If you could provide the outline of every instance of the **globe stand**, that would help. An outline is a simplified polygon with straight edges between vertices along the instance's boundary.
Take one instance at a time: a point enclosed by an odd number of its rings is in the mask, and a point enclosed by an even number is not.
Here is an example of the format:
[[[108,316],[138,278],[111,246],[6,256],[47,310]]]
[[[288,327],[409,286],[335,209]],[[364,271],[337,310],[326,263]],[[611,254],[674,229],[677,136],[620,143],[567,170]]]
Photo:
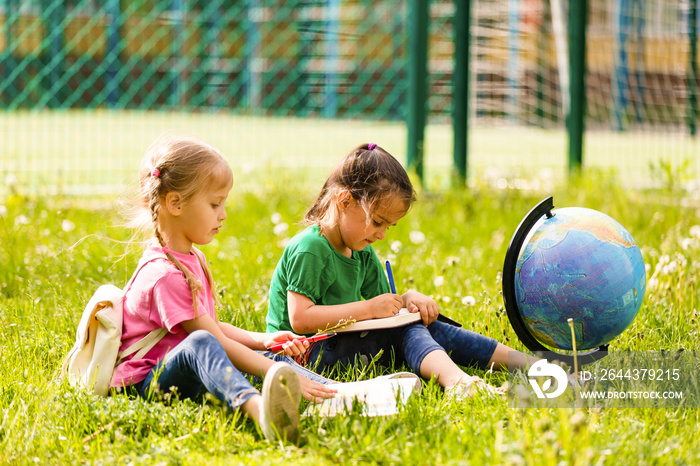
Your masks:
[[[574,363],[574,355],[559,354],[546,347],[535,338],[525,323],[519,310],[515,290],[515,273],[520,252],[524,242],[535,224],[544,216],[549,219],[555,215],[550,211],[554,208],[552,196],[543,200],[532,209],[521,222],[515,232],[507,249],[502,276],[503,298],[506,311],[510,322],[517,335],[527,348],[540,357],[543,353],[553,353],[558,360],[572,367]],[[577,353],[577,361],[580,366],[596,361],[608,355],[608,343],[597,348],[581,353]]]

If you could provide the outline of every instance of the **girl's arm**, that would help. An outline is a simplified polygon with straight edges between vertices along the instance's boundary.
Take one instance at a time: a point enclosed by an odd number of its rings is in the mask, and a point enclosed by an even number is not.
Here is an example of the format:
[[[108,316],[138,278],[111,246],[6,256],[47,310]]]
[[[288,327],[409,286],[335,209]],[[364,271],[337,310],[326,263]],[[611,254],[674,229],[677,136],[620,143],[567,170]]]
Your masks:
[[[225,336],[240,343],[253,350],[264,351],[275,344],[282,343],[287,343],[284,347],[284,354],[291,356],[295,356],[299,354],[304,353],[309,346],[308,342],[301,340],[305,337],[289,332],[283,331],[271,333],[266,333],[247,331],[224,322],[217,322]]]
[[[212,334],[221,344],[225,350],[229,358],[236,368],[251,375],[260,376],[264,376],[269,368],[274,364],[274,362],[257,353],[241,343],[226,336],[217,322],[215,322],[207,313],[190,320],[184,321],[180,325],[189,333],[199,330],[204,330]]]
[[[189,333],[199,330],[204,330],[209,332],[220,342],[234,366],[241,371],[253,375],[263,377],[275,362],[252,350],[241,343],[226,336],[219,325],[206,313],[193,319],[181,322],[182,327]],[[319,383],[297,374],[301,385],[301,391],[305,398],[309,400],[328,398],[334,396],[334,391]]]
[[[397,314],[404,305],[401,296],[390,293],[382,294],[368,300],[336,305],[315,305],[311,299],[304,295],[288,291],[287,296],[289,317],[292,328],[296,332],[304,334],[313,333],[335,326],[342,320],[352,319],[359,321],[375,318],[389,317]]]

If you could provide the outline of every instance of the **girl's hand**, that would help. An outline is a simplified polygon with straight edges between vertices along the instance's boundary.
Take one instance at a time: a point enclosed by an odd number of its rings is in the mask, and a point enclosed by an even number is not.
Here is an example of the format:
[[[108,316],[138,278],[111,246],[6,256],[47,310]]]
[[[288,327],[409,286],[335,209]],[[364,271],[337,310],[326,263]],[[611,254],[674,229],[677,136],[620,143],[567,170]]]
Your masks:
[[[280,353],[290,356],[295,356],[303,353],[308,349],[310,345],[308,341],[304,340],[304,337],[288,331],[280,331],[269,334],[266,334],[263,342],[265,348],[269,348],[276,344],[285,343]]]
[[[403,301],[400,295],[390,293],[384,293],[366,301],[367,305],[369,305],[372,318],[381,318],[390,317],[397,314],[403,306]]]
[[[332,398],[336,395],[336,390],[328,387],[325,385],[307,378],[297,373],[301,387],[301,392],[305,399],[315,402],[320,402],[326,398]]]
[[[414,290],[410,290],[402,295],[404,305],[411,313],[420,312],[423,323],[426,327],[435,321],[439,314],[439,309],[437,304],[433,299]]]

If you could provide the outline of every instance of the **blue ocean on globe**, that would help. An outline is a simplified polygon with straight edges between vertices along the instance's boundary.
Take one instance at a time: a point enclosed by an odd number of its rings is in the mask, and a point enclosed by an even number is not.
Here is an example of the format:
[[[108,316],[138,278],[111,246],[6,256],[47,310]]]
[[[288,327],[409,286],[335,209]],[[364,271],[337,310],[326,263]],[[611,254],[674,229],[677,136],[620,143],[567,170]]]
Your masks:
[[[548,347],[571,350],[573,346],[568,318],[573,318],[577,350],[591,349],[607,343],[622,333],[634,320],[642,304],[646,286],[646,271],[640,250],[629,232],[614,219],[600,212],[585,208],[572,207],[553,210],[554,217],[543,218],[532,228],[521,249],[515,271],[515,290],[519,311],[527,327],[536,339]]]

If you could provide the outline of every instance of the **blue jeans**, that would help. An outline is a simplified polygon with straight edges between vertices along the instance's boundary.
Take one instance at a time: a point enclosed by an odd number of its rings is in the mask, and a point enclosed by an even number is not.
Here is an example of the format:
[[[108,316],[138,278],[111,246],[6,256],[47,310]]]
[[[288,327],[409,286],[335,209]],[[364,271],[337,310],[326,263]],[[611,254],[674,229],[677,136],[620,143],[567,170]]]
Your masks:
[[[386,367],[406,363],[413,372],[420,374],[420,366],[426,355],[435,350],[444,350],[456,364],[464,366],[476,365],[482,369],[486,369],[498,343],[493,339],[462,328],[439,321],[435,321],[426,328],[421,322],[402,327],[361,332],[338,333],[335,337],[317,343],[310,351],[308,362],[310,366],[321,372],[337,364],[348,366],[354,364],[357,357],[368,360],[376,359],[377,364]]]
[[[143,381],[133,385],[140,396],[147,399],[151,391],[157,389],[164,394],[168,393],[172,387],[177,387],[176,393],[179,398],[195,398],[205,391],[210,392],[232,409],[236,409],[246,402],[250,397],[259,393],[245,376],[233,365],[219,341],[207,331],[199,330],[190,334],[166,355],[165,359],[155,366]],[[267,352],[261,353],[272,360],[289,363],[295,371],[308,378],[325,384],[331,381],[298,365],[292,358]]]

